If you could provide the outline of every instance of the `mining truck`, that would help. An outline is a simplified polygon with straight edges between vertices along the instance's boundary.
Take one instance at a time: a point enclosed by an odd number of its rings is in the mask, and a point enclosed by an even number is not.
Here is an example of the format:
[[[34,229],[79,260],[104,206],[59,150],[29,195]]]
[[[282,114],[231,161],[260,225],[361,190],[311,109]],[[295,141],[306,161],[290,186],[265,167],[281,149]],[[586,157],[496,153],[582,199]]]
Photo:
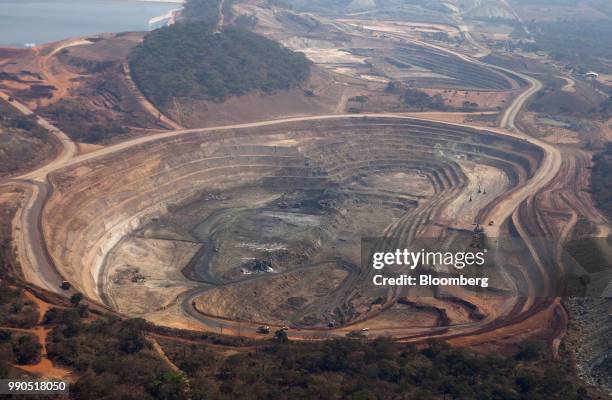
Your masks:
[[[269,334],[270,332],[270,327],[268,326],[259,326],[256,330],[257,333],[264,334]]]

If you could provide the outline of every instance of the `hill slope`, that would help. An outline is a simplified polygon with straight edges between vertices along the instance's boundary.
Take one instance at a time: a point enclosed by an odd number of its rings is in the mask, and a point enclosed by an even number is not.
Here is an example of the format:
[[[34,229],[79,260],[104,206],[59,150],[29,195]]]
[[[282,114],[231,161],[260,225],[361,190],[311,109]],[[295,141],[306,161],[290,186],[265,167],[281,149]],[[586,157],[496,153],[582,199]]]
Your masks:
[[[242,95],[253,91],[272,92],[296,87],[310,76],[310,63],[303,54],[293,52],[268,39],[251,32],[235,28],[227,28],[221,32],[214,32],[209,25],[196,22],[186,22],[155,31],[148,35],[142,44],[136,48],[130,56],[130,63],[134,80],[144,94],[156,105],[162,107],[174,98],[188,98],[202,100],[222,101],[229,97]]]

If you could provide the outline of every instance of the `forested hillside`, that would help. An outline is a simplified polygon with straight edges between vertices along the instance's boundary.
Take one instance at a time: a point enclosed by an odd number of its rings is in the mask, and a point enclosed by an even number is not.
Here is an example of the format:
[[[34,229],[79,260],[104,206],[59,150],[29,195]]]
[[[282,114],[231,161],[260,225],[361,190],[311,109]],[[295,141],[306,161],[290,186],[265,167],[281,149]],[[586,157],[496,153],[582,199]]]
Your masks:
[[[187,20],[196,20],[205,22],[215,26],[218,22],[219,12],[219,0],[190,0],[185,3],[181,16]]]
[[[152,32],[145,39],[143,43],[134,50],[130,57],[130,64],[135,82],[148,99],[158,106],[164,107],[172,98],[188,98],[202,100],[222,101],[231,96],[238,96],[253,91],[271,92],[296,87],[309,77],[310,63],[303,54],[293,52],[270,40],[249,31],[236,28],[228,28],[216,33],[214,28],[207,24],[198,22],[184,22]]]

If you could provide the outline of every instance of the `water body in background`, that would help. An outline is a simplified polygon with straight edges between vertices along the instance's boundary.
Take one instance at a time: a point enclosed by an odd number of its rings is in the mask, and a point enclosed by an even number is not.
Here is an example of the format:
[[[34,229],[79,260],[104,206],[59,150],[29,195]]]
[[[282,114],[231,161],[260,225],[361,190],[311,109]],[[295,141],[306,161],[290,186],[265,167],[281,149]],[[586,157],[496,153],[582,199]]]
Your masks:
[[[27,44],[41,44],[60,40],[76,36],[83,36],[101,33],[131,31],[141,31],[159,27],[160,23],[149,25],[149,19],[166,14],[172,10],[181,8],[181,4],[171,3],[147,2],[132,0],[0,0],[0,46],[23,47]]]

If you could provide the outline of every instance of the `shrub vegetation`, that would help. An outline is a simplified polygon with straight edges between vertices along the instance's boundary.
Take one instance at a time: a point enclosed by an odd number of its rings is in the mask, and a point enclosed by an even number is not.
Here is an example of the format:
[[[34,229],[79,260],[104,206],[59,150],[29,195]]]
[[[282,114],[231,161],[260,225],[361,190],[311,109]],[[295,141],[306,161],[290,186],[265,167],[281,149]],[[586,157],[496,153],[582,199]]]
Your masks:
[[[79,378],[70,391],[75,399],[387,399],[544,399],[548,400],[599,399],[599,395],[590,393],[578,383],[574,373],[564,365],[551,359],[540,343],[525,343],[514,357],[485,356],[451,348],[443,342],[433,341],[420,348],[398,344],[384,338],[372,340],[358,339],[340,339],[309,343],[293,343],[285,337],[252,344],[257,348],[230,355],[201,341],[177,339],[166,336],[157,338],[165,354],[181,372],[174,371],[152,348],[147,338],[154,328],[141,319],[122,321],[112,317],[102,317],[92,321],[81,317],[77,309],[62,310],[56,309],[48,312],[46,323],[55,326],[48,349],[53,359],[77,371]]]
[[[173,98],[186,98],[202,100],[222,101],[231,96],[238,96],[254,91],[269,93],[298,86],[309,77],[310,63],[302,53],[295,53],[273,41],[246,30],[229,27],[218,33],[208,24],[197,22],[185,22],[155,31],[149,34],[141,45],[134,50],[130,57],[130,64],[135,82],[148,99],[158,106],[163,107]]]

